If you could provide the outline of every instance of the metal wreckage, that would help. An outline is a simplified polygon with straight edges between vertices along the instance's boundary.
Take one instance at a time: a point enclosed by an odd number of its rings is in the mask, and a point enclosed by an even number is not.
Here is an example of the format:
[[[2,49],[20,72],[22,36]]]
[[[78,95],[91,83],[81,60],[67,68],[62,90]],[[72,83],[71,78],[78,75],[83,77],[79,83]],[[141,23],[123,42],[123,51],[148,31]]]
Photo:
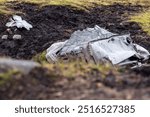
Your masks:
[[[58,42],[51,45],[47,50],[47,52],[46,57],[49,62],[57,62],[60,60],[75,58],[81,58],[85,60],[87,62],[93,62],[96,64],[98,64],[102,62],[109,62],[113,64],[114,65],[124,66],[125,65],[131,65],[131,68],[135,68],[140,67],[146,65],[146,63],[150,57],[150,53],[144,48],[137,44],[133,42],[129,34],[123,35],[112,33],[96,25],[94,28],[88,28],[81,31],[80,30],[76,31],[71,35],[70,39],[63,42]]]
[[[9,22],[7,23],[6,24],[7,27],[11,27],[24,28],[28,30],[29,30],[34,27],[26,21],[22,19],[23,18],[17,15],[13,15],[13,17],[9,19]]]
[[[6,29],[7,33],[8,34],[2,35],[1,39],[4,40],[8,40],[6,39],[10,38],[11,34],[13,36],[11,38],[15,40],[19,40],[23,38],[22,37],[20,34],[16,34],[14,33],[17,29],[22,28],[23,28],[29,31],[32,27],[33,29],[33,26],[26,21],[22,19],[23,18],[17,15],[13,15],[9,20],[9,21],[10,22],[6,23],[7,31]],[[13,28],[14,27],[16,28]]]
[[[81,58],[87,62],[93,62],[96,64],[98,64],[102,62],[109,62],[113,64],[114,65],[118,65],[122,66],[127,65],[131,65],[131,68],[135,68],[143,66],[146,66],[148,61],[150,58],[150,53],[146,49],[139,45],[133,42],[129,34],[121,35],[114,33],[108,31],[96,25],[94,28],[88,28],[81,31],[79,30],[74,32],[69,39],[63,42],[58,42],[51,45],[47,50],[47,52],[46,57],[49,62],[58,62],[59,60],[63,60],[77,58]],[[34,27],[33,26],[19,16],[18,15],[14,15],[6,25],[8,28],[15,27],[20,28],[24,28],[28,30],[29,30]],[[4,39],[8,37],[8,35],[3,35],[1,39],[5,38]]]

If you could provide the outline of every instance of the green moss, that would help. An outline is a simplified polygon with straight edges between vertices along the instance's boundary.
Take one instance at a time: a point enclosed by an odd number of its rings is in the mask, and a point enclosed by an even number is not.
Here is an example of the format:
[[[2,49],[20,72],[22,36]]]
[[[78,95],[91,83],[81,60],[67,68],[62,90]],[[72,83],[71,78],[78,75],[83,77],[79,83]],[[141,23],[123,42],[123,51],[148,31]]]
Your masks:
[[[14,70],[10,70],[5,73],[0,73],[0,85],[2,85],[6,82],[10,80],[11,80],[11,78],[15,75],[19,73],[18,71]]]
[[[117,69],[116,69],[109,64],[103,64],[95,65],[97,64],[88,63],[88,64],[82,61],[72,61],[74,62],[69,62],[65,63],[61,62],[54,64],[46,63],[42,65],[51,71],[51,73],[55,73],[56,75],[66,77],[73,78],[81,76],[84,77],[88,77],[88,75],[94,73],[92,72],[100,73],[102,77],[107,75],[110,71],[114,71],[112,72],[116,73],[118,72]]]
[[[135,5],[135,4],[144,5],[144,6],[149,4],[150,2],[149,0],[40,0],[42,1],[36,0],[24,0],[22,1],[29,2],[40,4],[44,4],[57,5],[64,5],[77,6],[75,7],[82,6],[87,6],[85,7],[90,6],[93,4],[91,3],[102,5],[110,5],[116,3],[130,4],[128,3]]]
[[[146,11],[145,11],[141,13],[137,14],[134,16],[132,16],[130,21],[133,21],[139,23],[140,25],[143,29],[145,31],[150,35],[150,10]]]
[[[32,60],[38,62],[42,64],[43,63],[47,63],[46,56],[45,58],[46,52],[47,51],[43,51],[43,52],[36,55],[32,58]]]

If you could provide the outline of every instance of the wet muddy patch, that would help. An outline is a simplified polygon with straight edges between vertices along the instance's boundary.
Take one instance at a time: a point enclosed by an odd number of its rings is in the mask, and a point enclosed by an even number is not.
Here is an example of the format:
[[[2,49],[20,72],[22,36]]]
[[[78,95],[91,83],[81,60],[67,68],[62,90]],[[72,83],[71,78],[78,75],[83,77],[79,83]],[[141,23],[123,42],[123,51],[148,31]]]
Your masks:
[[[18,11],[20,12],[22,17],[24,17],[27,21],[33,25],[33,29],[30,31],[22,30],[18,30],[13,33],[22,35],[22,40],[0,40],[0,54],[16,58],[30,59],[30,58],[38,53],[43,51],[48,48],[51,44],[57,41],[60,41],[68,39],[73,32],[77,30],[82,29],[89,27],[93,27],[96,25],[98,25],[112,32],[122,34],[130,33],[133,39],[143,46],[147,48],[146,49],[150,50],[148,41],[150,38],[145,32],[143,32],[141,28],[137,23],[133,22],[126,22],[128,19],[129,15],[140,11],[143,9],[142,6],[137,5],[139,6],[122,5],[116,4],[108,6],[97,6],[94,8],[90,8],[89,12],[81,10],[77,10],[74,8],[67,6],[50,6],[40,7],[34,4],[30,4],[22,3],[23,4],[13,3],[15,4],[10,6],[13,10]],[[5,24],[8,21],[9,17],[5,18],[1,16],[0,35],[1,36],[6,33],[6,29]]]

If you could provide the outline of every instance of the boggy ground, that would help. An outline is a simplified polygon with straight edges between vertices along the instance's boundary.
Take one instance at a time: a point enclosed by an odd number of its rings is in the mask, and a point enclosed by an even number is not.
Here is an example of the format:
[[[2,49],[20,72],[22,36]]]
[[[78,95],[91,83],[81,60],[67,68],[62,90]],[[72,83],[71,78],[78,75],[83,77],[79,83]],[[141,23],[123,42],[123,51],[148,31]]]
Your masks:
[[[132,72],[127,72],[123,74],[119,74],[112,70],[108,70],[108,71],[105,75],[100,71],[97,69],[93,68],[86,72],[86,75],[78,75],[74,77],[68,77],[64,76],[60,73],[56,72],[61,72],[59,68],[56,67],[54,70],[50,71],[48,69],[44,68],[37,68],[32,71],[27,75],[23,75],[18,73],[11,75],[11,79],[4,82],[6,83],[1,84],[0,89],[0,99],[149,99],[150,97],[150,81],[149,76],[134,75],[136,74]]]
[[[7,56],[22,59],[30,59],[38,53],[43,51],[49,47],[53,43],[57,41],[61,41],[69,38],[72,33],[76,30],[83,29],[89,27],[94,27],[94,25],[98,25],[115,33],[119,33],[120,34],[125,33],[130,33],[133,40],[137,43],[141,45],[150,51],[150,44],[149,42],[150,36],[147,35],[137,23],[133,22],[127,22],[128,18],[134,13],[142,11],[143,7],[139,5],[135,6],[129,5],[125,5],[117,4],[105,6],[97,6],[93,8],[89,9],[89,11],[78,10],[69,6],[48,6],[40,7],[34,4],[21,3],[11,3],[7,5],[15,11],[19,11],[21,16],[23,16],[26,20],[32,24],[34,28],[30,31],[22,30],[18,30],[14,33],[23,35],[23,40],[0,40],[0,56]],[[2,85],[0,89],[0,99],[150,99],[150,78],[149,67],[140,69],[135,71],[128,70],[124,70],[123,72],[116,73],[112,70],[108,70],[108,71],[103,77],[103,72],[96,69],[92,69],[84,76],[81,75],[72,77],[64,76],[61,74],[54,74],[55,72],[60,70],[58,68],[51,71],[43,67],[34,69],[30,74],[26,75],[17,74],[10,76],[13,78],[6,83]],[[0,35],[5,34],[6,29],[5,24],[8,20],[9,16],[0,15]]]
[[[29,59],[34,55],[46,49],[53,43],[57,41],[61,41],[69,38],[72,33],[77,30],[82,29],[89,27],[93,27],[96,25],[98,25],[109,30],[110,31],[121,34],[122,33],[129,33],[131,34],[133,39],[145,47],[149,50],[148,46],[150,44],[144,41],[149,40],[150,37],[145,34],[141,29],[141,28],[137,23],[131,22],[130,23],[122,22],[127,20],[128,16],[132,14],[133,13],[138,12],[142,10],[142,6],[126,6],[117,4],[108,6],[98,6],[89,10],[89,12],[86,12],[82,10],[72,9],[74,8],[63,6],[47,6],[40,8],[36,5],[32,4],[21,3],[23,4],[13,3],[7,5],[17,12],[22,12],[21,16],[23,16],[26,20],[32,24],[34,28],[30,31],[23,30],[19,30],[14,33],[19,34],[20,34],[24,37],[21,41],[7,40],[0,40],[0,53],[4,55],[10,56],[14,58],[22,58]],[[1,16],[0,27],[0,35],[5,34],[6,26],[5,28],[5,23],[8,21],[9,17],[3,18],[5,17]]]

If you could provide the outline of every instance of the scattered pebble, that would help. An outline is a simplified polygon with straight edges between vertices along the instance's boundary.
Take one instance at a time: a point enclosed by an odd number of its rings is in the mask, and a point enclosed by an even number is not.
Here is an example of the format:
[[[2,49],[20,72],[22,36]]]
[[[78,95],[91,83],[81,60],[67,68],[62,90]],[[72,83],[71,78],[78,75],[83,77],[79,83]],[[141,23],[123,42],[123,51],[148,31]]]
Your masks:
[[[0,38],[4,40],[8,39],[8,35],[4,35]]]
[[[13,34],[12,30],[10,28],[9,27],[6,31],[8,32],[6,33]]]
[[[17,34],[13,36],[14,41],[15,40],[19,40],[22,39],[22,36]]]

